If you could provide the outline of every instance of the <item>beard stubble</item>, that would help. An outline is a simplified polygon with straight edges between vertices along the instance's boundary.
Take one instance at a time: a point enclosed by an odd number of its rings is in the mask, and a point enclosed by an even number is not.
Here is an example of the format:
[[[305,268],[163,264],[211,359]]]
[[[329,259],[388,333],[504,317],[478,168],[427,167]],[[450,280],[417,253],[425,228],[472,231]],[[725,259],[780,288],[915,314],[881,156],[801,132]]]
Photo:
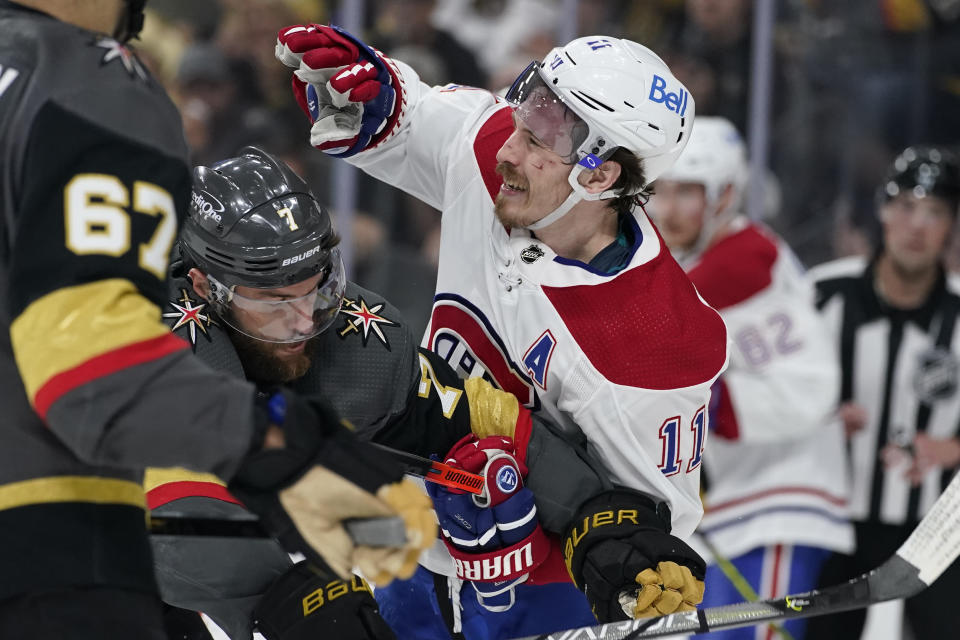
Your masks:
[[[308,339],[302,351],[285,356],[278,355],[278,349],[283,347],[283,344],[266,342],[243,334],[226,324],[227,331],[240,359],[247,378],[254,382],[264,384],[285,384],[301,378],[310,368],[316,348],[317,337]]]

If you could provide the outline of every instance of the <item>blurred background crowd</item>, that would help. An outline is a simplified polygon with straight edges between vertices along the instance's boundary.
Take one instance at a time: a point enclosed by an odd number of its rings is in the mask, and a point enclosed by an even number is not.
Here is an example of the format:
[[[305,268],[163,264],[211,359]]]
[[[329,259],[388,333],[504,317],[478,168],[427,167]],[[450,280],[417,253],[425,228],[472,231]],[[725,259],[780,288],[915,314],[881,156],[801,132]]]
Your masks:
[[[921,143],[960,146],[960,0],[863,0],[855,3],[818,0],[185,0],[152,0],[139,52],[166,85],[180,108],[194,163],[207,164],[235,154],[243,145],[254,144],[282,157],[309,181],[318,197],[332,206],[347,245],[348,267],[357,283],[383,293],[399,307],[416,331],[425,326],[432,301],[440,216],[426,205],[326,157],[309,146],[306,120],[290,97],[289,71],[272,56],[277,29],[293,23],[332,22],[347,27],[388,54],[411,64],[428,84],[458,83],[501,91],[531,60],[542,58],[551,48],[580,35],[600,34],[630,38],[654,48],[694,94],[698,114],[726,116],[744,133],[757,164],[749,213],[781,233],[808,267],[837,256],[871,253],[879,232],[874,198],[886,167],[902,147]],[[950,252],[951,267],[960,267],[960,246]]]

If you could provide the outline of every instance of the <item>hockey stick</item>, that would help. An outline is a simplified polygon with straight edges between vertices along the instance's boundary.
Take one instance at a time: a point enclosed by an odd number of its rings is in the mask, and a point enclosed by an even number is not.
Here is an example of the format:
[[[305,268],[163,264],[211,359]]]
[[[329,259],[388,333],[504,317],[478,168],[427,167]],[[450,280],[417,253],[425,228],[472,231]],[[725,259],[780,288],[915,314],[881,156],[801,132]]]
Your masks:
[[[405,473],[423,478],[425,480],[433,483],[479,495],[484,491],[484,477],[446,464],[376,443],[371,443],[386,453],[403,466]]]
[[[215,537],[268,537],[253,514],[248,512],[227,516],[217,514],[210,517],[202,517],[167,507],[160,513],[151,514],[150,527],[152,535],[169,535]],[[422,477],[427,481],[479,495],[484,490],[484,477],[443,463],[374,443],[380,449],[402,465],[404,473]],[[397,517],[350,519],[343,523],[354,544],[370,546],[390,546],[403,543],[405,536],[405,526],[402,519]]]
[[[861,608],[886,601],[913,596],[932,584],[960,554],[960,473],[958,473],[906,541],[893,556],[879,567],[846,583],[818,590],[757,602],[748,602],[668,615],[660,617],[603,624],[536,636],[531,636],[515,640],[629,640],[685,633],[695,634],[715,630],[832,613]]]
[[[755,602],[759,600],[759,596],[748,581],[731,560],[721,553],[706,535],[701,535],[700,539],[712,556],[717,567],[746,602]],[[771,621],[768,626],[784,640],[795,640],[792,634],[782,625],[775,621]]]

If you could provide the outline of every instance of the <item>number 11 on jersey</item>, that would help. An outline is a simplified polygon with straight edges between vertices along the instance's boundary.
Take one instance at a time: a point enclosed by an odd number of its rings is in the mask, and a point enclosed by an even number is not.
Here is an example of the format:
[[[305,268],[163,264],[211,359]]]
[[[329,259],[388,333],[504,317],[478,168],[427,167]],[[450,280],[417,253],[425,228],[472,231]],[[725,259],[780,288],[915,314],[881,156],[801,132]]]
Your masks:
[[[681,430],[682,418],[678,415],[665,420],[659,430],[659,437],[662,446],[661,459],[659,467],[664,476],[671,476],[680,472],[683,468],[683,461],[681,453]],[[691,438],[692,450],[686,466],[686,473],[692,472],[701,465],[705,440],[706,416],[705,406],[700,406],[690,423],[689,430],[692,434]]]

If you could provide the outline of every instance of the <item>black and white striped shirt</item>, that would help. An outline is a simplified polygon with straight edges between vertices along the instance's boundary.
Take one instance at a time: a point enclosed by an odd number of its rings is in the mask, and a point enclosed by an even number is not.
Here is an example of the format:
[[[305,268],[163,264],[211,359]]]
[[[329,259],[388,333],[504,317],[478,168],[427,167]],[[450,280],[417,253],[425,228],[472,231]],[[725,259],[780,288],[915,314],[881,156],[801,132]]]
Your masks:
[[[960,278],[941,274],[928,300],[918,309],[900,310],[887,305],[875,292],[873,263],[862,258],[845,258],[816,267],[809,273],[817,288],[817,305],[833,333],[841,359],[841,402],[853,401],[867,409],[866,427],[852,437],[849,446],[852,474],[851,512],[854,520],[896,524],[916,522],[924,515],[952,477],[953,470],[932,470],[919,487],[913,487],[903,475],[908,467],[906,454],[901,465],[886,469],[880,453],[888,443],[907,449],[917,433],[926,432],[931,438],[950,438],[960,434],[960,394],[958,390],[960,331],[955,330],[957,315],[960,310]]]

